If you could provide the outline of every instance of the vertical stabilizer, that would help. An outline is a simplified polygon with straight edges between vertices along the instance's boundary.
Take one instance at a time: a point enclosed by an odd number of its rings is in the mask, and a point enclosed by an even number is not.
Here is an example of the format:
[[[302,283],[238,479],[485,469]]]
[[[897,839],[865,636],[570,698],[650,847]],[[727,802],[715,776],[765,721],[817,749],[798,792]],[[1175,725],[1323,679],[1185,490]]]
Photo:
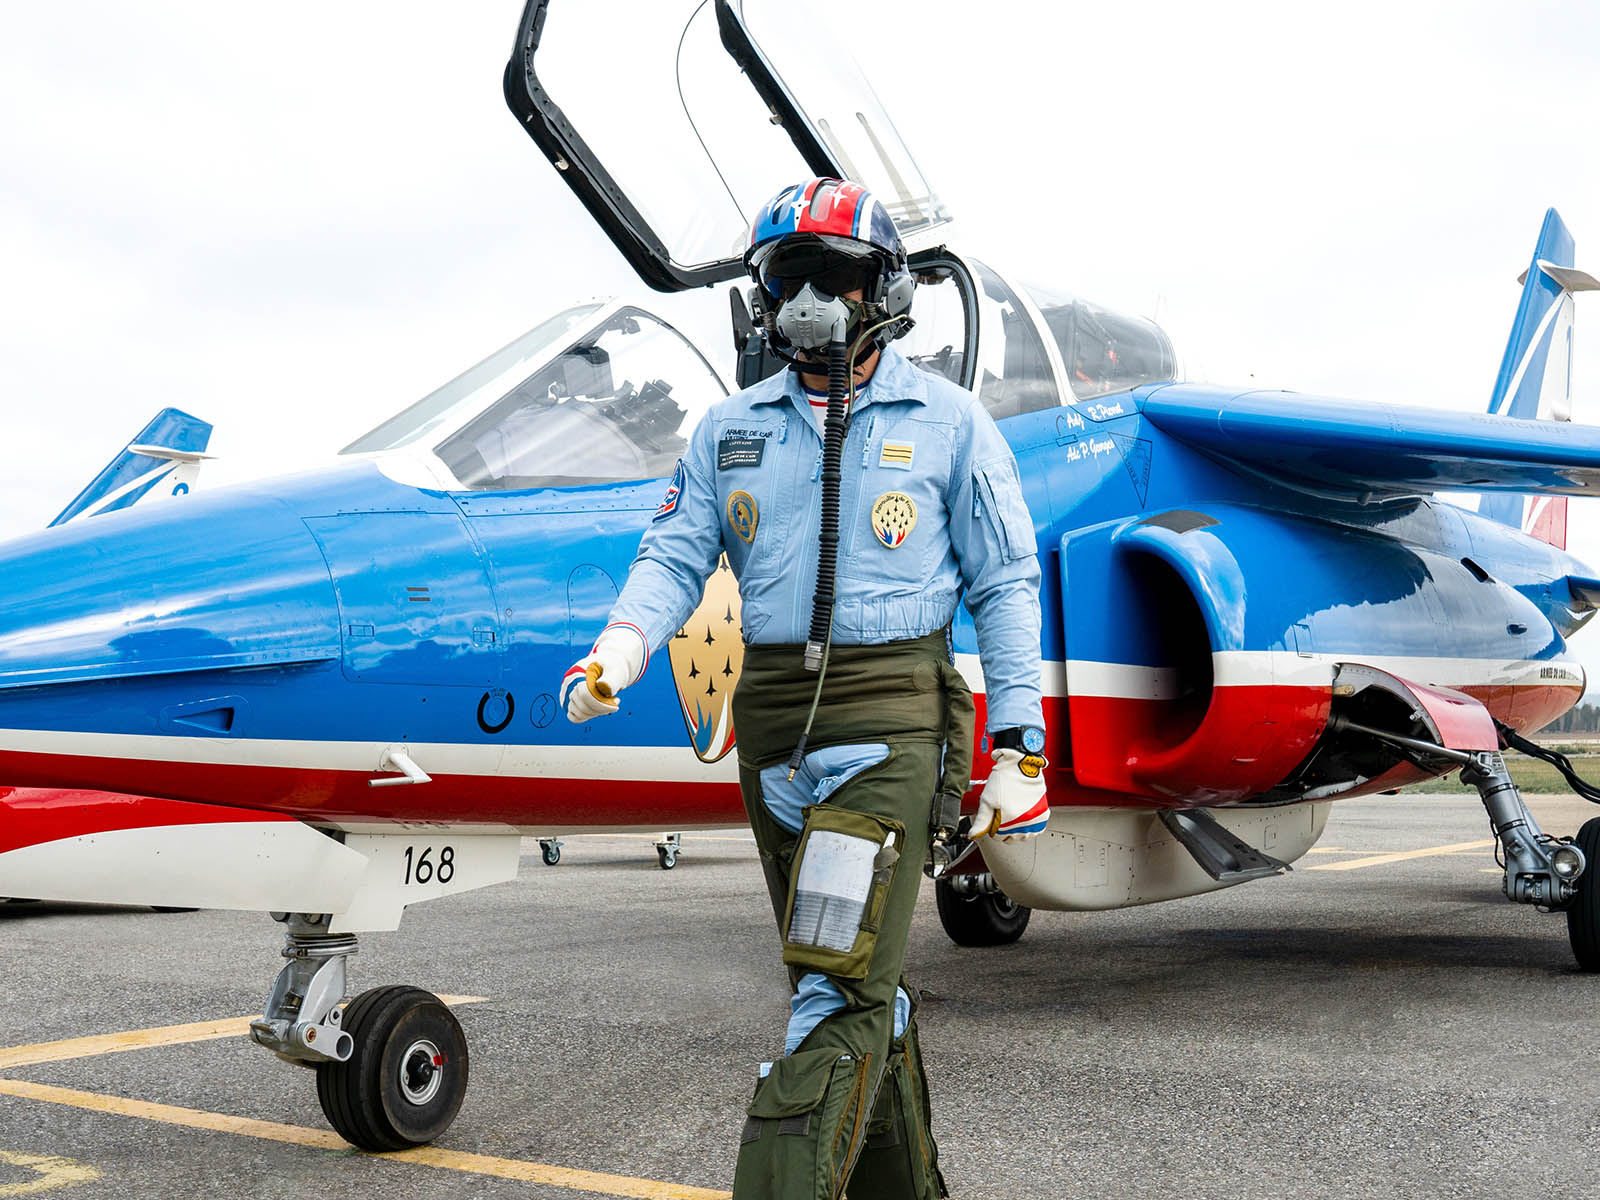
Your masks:
[[[49,524],[58,525],[73,519],[123,509],[148,498],[164,498],[188,493],[193,488],[212,430],[211,425],[172,407],[160,411],[66,508]]]
[[[1524,287],[1488,409],[1489,413],[1523,419],[1571,421],[1571,366],[1575,292],[1600,289],[1600,281],[1574,268],[1574,241],[1555,208],[1547,211],[1530,266],[1519,279]],[[1480,513],[1564,549],[1568,514],[1566,497],[1530,497],[1504,494],[1482,497]]]

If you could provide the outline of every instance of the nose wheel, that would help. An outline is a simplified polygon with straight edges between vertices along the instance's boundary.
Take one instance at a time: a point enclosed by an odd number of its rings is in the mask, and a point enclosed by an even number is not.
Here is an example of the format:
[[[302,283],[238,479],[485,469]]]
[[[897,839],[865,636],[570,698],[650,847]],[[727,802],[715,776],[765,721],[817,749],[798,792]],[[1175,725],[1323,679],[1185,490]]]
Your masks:
[[[462,1104],[468,1082],[469,1062],[466,1040],[456,1017],[435,995],[414,987],[388,986],[363,992],[345,1010],[343,1028],[353,1041],[352,1053],[344,1062],[323,1062],[316,1066],[318,1095],[325,1115],[335,1130],[351,1144],[371,1152],[396,1151],[430,1142],[447,1130]]]

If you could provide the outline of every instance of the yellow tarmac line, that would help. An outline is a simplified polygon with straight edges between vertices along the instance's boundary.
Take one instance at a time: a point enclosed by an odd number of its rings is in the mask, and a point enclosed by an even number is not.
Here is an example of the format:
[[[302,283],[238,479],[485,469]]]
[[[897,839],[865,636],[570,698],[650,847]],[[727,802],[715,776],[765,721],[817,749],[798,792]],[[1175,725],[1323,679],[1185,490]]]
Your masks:
[[[1479,850],[1495,846],[1494,839],[1453,844],[1416,850],[1381,854],[1341,862],[1320,864],[1306,868],[1307,870],[1330,871],[1352,870],[1425,857]]]
[[[0,1162],[32,1172],[37,1178],[0,1186],[0,1197],[11,1197],[33,1195],[100,1179],[101,1171],[89,1165],[62,1157],[0,1150]]]
[[[174,1125],[356,1155],[360,1153],[331,1131],[214,1113],[10,1079],[0,1079],[0,1094]],[[637,1200],[729,1200],[731,1193],[707,1189],[422,1146],[413,1150],[369,1156],[467,1173],[541,1184]]]
[[[251,1021],[259,1019],[258,1015],[98,1035],[0,1049],[0,1070],[45,1063],[64,1061],[161,1046],[185,1044],[247,1035]],[[445,996],[439,998],[452,1007],[484,1001],[486,997],[464,996]]]

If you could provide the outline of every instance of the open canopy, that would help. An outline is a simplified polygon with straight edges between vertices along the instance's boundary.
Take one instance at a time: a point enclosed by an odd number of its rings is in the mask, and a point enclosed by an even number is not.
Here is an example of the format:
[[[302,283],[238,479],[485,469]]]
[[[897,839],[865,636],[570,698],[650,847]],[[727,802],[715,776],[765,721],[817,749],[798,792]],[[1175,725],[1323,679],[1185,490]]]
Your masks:
[[[507,102],[525,128],[647,284],[668,292],[739,277],[750,217],[779,188],[812,174],[837,175],[866,184],[885,203],[910,251],[933,244],[948,217],[841,39],[811,15],[774,0],[663,0],[631,10],[625,22],[608,6],[569,0],[528,0],[504,83]]]

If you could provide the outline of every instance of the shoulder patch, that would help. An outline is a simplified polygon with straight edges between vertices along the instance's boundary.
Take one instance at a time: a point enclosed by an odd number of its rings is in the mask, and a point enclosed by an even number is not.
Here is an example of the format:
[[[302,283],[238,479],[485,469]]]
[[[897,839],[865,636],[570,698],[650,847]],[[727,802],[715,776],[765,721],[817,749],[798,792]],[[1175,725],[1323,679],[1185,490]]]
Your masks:
[[[653,521],[660,521],[672,516],[677,511],[686,482],[686,467],[680,458],[665,494],[652,519]]]

